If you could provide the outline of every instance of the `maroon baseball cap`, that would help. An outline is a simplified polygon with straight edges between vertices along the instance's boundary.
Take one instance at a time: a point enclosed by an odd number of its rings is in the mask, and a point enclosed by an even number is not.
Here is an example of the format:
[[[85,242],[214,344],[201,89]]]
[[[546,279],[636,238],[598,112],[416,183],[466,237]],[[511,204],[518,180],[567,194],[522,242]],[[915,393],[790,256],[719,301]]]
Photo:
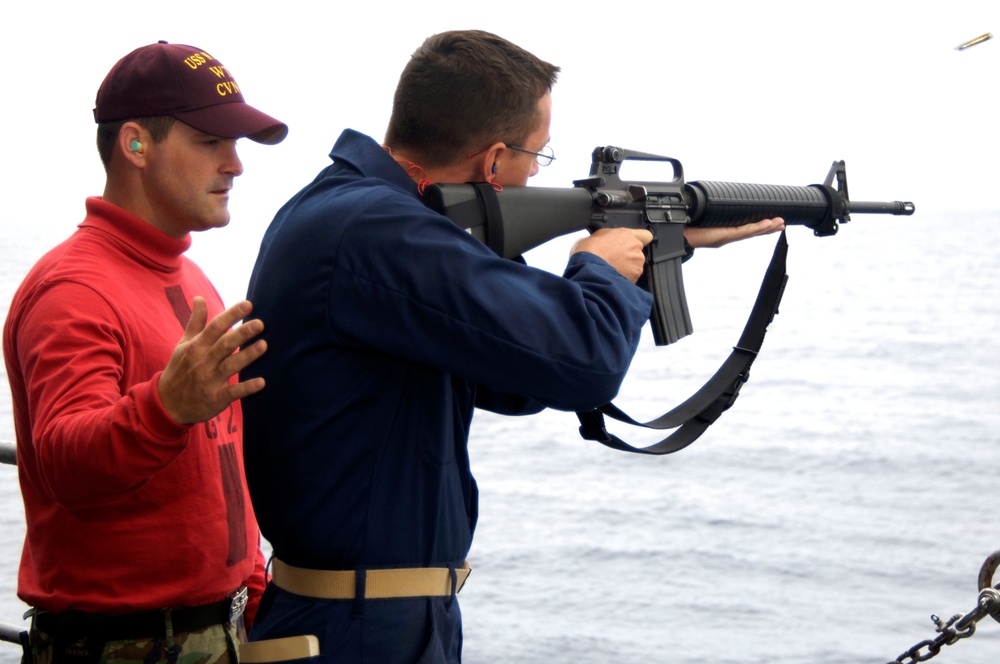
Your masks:
[[[212,56],[196,47],[161,41],[133,51],[118,61],[105,78],[98,90],[94,115],[96,123],[160,116],[171,116],[200,131],[223,138],[247,137],[259,143],[275,145],[284,139],[289,129],[285,124],[247,104],[239,87],[227,68]]]

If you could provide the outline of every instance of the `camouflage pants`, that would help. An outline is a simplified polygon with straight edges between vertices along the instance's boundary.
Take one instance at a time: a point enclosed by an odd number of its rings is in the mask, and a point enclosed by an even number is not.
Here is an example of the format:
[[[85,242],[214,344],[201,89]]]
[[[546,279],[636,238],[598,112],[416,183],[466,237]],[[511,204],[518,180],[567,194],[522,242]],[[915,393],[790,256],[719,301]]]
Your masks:
[[[241,615],[237,622],[224,625],[215,625],[199,630],[158,638],[118,641],[107,641],[88,635],[67,638],[42,632],[33,624],[29,632],[29,646],[25,654],[26,664],[238,664],[238,644],[247,640]]]

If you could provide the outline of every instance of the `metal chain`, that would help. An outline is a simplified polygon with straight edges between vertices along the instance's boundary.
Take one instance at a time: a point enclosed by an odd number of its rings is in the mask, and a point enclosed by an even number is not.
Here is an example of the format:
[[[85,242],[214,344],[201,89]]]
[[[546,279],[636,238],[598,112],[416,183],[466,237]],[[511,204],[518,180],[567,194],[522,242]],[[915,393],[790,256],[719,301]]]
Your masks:
[[[936,615],[930,616],[940,634],[936,638],[921,641],[887,664],[909,664],[926,661],[936,656],[944,645],[952,645],[962,639],[968,638],[975,634],[976,623],[989,615],[1000,621],[1000,593],[997,588],[984,588],[980,593],[977,607],[967,614],[956,614],[945,623]],[[926,654],[920,653],[926,647]]]

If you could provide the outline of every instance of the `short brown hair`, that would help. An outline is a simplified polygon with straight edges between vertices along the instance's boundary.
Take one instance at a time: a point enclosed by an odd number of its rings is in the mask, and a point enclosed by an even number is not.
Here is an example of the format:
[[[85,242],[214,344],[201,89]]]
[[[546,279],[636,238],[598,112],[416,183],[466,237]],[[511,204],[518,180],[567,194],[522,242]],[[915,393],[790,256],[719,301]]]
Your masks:
[[[559,69],[497,35],[477,30],[443,32],[430,37],[415,51],[402,73],[395,93],[393,107],[385,141],[392,149],[406,149],[418,155],[425,166],[439,166],[451,163],[462,155],[481,149],[498,140],[514,145],[521,144],[537,127],[539,119],[538,102],[554,85]]]
[[[158,142],[164,139],[173,125],[177,120],[170,116],[158,116],[99,123],[97,130],[97,146],[100,157],[105,169],[109,167],[115,144],[122,126],[127,122],[135,122],[150,132],[154,142]]]

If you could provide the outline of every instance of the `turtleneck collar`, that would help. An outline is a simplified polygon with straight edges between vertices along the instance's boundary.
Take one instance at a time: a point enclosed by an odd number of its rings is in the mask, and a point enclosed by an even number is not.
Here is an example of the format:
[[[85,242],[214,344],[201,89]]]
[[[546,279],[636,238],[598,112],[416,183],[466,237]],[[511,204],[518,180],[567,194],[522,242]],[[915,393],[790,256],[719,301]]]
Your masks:
[[[93,228],[111,235],[131,253],[151,266],[163,270],[177,269],[181,264],[184,253],[190,248],[192,240],[190,233],[180,238],[173,237],[125,210],[98,197],[89,197],[86,201],[87,218],[79,224],[79,228]]]

